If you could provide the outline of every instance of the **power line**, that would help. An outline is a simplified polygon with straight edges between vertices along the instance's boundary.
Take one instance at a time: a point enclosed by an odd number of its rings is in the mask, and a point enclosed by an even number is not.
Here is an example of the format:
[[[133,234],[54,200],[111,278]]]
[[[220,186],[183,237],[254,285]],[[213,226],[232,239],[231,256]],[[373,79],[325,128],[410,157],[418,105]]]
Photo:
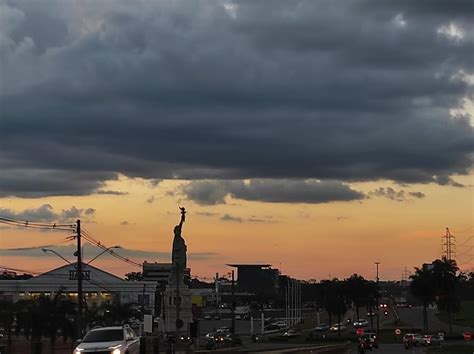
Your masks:
[[[112,249],[108,249],[108,247],[92,236],[90,234],[86,229],[82,228],[82,237],[94,245],[103,250],[107,252],[114,257],[129,264],[142,268],[142,264],[134,261],[128,258],[121,255],[114,250]]]
[[[54,223],[50,224],[34,222],[31,222],[27,220],[17,220],[5,217],[0,217],[0,223],[12,226],[19,227],[23,227],[35,229],[48,230],[56,230],[72,232],[76,232],[77,224],[64,224]],[[91,235],[88,231],[82,228],[82,237],[88,241],[92,244],[98,247],[104,251],[108,248],[98,240]],[[112,249],[106,251],[117,259],[140,268],[142,267],[142,264],[134,261],[121,255]],[[69,240],[75,239],[78,235],[72,235],[68,237],[68,241]]]
[[[16,227],[21,228],[27,228],[47,230],[71,231],[75,230],[74,229],[75,225],[67,224],[62,224],[54,223],[50,224],[31,222],[27,220],[25,221],[18,220],[2,217],[0,217],[0,223],[7,225]]]

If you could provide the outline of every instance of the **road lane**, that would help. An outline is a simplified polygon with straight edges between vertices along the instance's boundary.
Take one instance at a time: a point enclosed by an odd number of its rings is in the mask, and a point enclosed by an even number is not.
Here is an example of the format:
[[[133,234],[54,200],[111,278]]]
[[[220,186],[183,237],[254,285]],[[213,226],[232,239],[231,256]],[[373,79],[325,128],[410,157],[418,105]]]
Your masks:
[[[365,353],[382,354],[422,354],[426,353],[426,348],[411,348],[407,350],[406,350],[402,344],[381,344],[379,348],[372,351],[368,351]],[[351,354],[358,354],[356,345],[354,347],[350,353]]]

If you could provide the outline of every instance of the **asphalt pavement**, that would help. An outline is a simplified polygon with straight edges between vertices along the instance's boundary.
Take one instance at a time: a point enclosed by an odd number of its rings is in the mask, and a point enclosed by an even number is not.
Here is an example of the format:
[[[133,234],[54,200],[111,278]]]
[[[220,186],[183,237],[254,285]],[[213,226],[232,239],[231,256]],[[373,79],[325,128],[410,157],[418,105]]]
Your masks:
[[[423,320],[422,315],[423,309],[420,307],[415,307],[411,308],[400,308],[399,311],[401,321],[406,324],[413,326],[415,328],[423,328]],[[436,313],[436,309],[428,309],[428,324],[429,332],[437,333],[440,331],[447,333],[449,333],[449,325],[439,320],[435,313]],[[453,333],[459,334],[468,331],[473,331],[473,328],[453,325]]]
[[[407,350],[404,348],[403,344],[381,344],[379,348],[372,351],[368,351],[365,353],[382,354],[422,354],[426,353],[426,348],[411,348]],[[358,354],[357,352],[357,348],[354,344],[354,347],[350,353],[351,354]]]

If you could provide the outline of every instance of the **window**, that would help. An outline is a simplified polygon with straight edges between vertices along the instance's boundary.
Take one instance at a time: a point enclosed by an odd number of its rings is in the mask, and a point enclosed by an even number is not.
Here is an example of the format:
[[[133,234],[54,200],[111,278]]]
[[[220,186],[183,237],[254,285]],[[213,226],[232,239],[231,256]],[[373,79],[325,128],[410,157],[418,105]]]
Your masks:
[[[125,331],[125,339],[127,340],[132,339],[132,340],[136,338],[136,336],[132,329],[128,328],[126,328]]]
[[[99,329],[97,330],[93,330],[91,331],[84,337],[83,342],[86,343],[97,342],[101,342],[118,341],[123,340],[123,338],[124,334],[122,329]]]

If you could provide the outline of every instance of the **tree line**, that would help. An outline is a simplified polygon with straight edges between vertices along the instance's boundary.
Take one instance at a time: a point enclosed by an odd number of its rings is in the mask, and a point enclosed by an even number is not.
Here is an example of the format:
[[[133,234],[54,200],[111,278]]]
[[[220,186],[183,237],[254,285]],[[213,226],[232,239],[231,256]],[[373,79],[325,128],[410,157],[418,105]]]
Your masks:
[[[14,303],[4,300],[0,301],[0,326],[4,328],[8,343],[11,347],[12,336],[25,338],[33,343],[40,342],[42,338],[49,338],[51,351],[53,354],[57,339],[62,337],[64,342],[76,339],[77,317],[77,302],[68,298],[60,290],[51,297],[43,295],[33,299],[24,299]],[[131,303],[123,304],[116,300],[99,304],[95,303],[89,304],[85,303],[83,317],[83,323],[86,330],[99,326],[121,325],[126,323],[132,318],[138,318],[139,314],[136,304]]]

